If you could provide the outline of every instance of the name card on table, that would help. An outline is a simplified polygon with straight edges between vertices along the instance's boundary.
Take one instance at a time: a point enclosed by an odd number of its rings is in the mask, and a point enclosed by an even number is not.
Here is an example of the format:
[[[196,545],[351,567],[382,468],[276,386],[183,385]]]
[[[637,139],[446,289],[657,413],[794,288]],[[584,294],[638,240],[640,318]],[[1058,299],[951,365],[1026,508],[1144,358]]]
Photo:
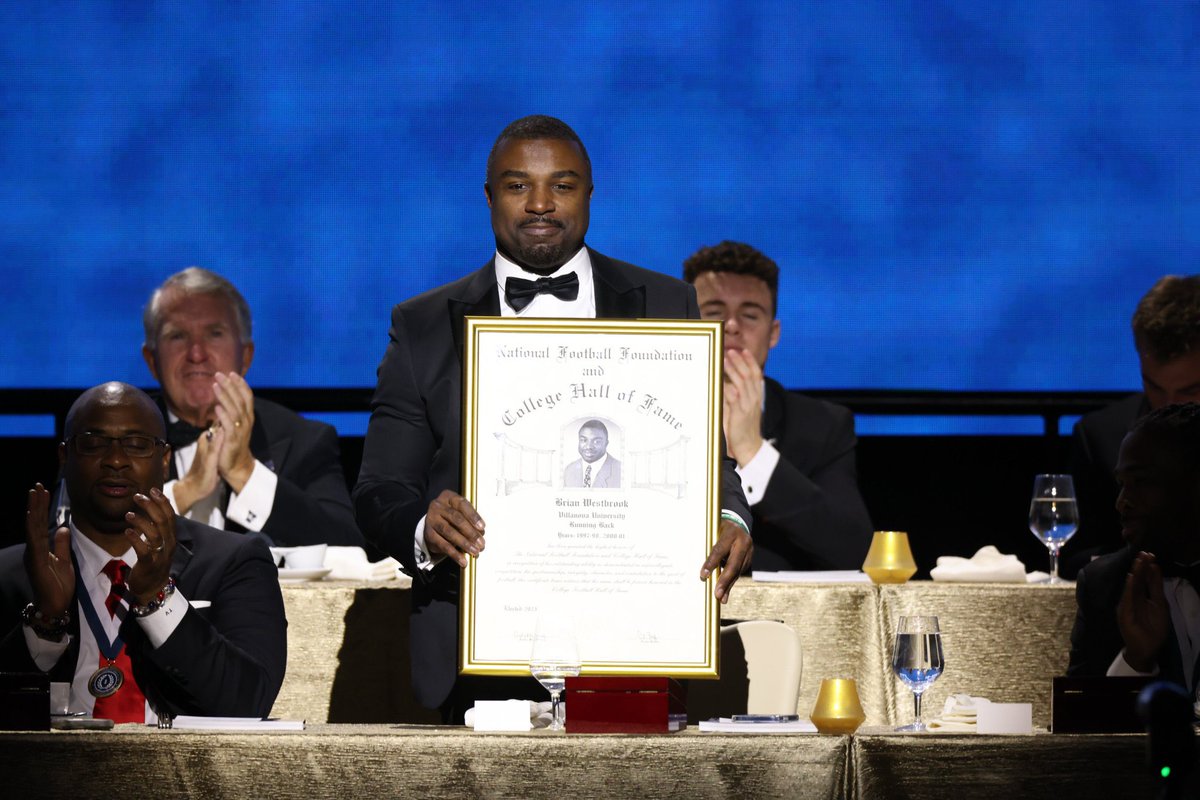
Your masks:
[[[1032,703],[986,703],[979,706],[976,721],[976,731],[981,734],[1018,734],[1027,735],[1032,733]]]
[[[529,701],[512,699],[499,701],[477,701],[474,706],[473,715],[473,729],[478,732],[504,732],[527,731],[532,728]]]

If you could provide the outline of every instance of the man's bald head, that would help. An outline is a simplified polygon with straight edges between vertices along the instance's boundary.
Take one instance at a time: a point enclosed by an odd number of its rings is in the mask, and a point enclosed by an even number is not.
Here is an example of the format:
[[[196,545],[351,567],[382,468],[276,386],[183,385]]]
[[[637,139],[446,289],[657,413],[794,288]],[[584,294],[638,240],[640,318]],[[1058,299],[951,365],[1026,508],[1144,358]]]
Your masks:
[[[91,388],[83,392],[70,407],[65,420],[63,435],[64,441],[79,432],[78,421],[95,409],[128,406],[145,415],[144,423],[148,432],[160,438],[165,436],[165,424],[161,412],[156,404],[144,391],[127,383],[112,381]]]

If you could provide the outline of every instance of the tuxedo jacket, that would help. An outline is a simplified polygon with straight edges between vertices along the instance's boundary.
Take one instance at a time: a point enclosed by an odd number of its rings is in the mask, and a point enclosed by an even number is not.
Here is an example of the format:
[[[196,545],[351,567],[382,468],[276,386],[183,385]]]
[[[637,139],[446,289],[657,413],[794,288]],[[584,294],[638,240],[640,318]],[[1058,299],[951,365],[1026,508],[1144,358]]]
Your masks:
[[[176,516],[177,543],[171,569],[179,591],[192,605],[165,643],[155,650],[132,615],[128,615],[120,628],[138,685],[156,709],[169,710],[172,715],[267,717],[283,680],[286,662],[286,621],[277,573],[269,551],[261,539],[225,532]],[[23,563],[24,544],[0,550],[0,603],[6,620],[16,621],[0,641],[0,671],[37,671],[26,644],[19,613],[34,598]],[[73,682],[79,650],[79,605],[72,604],[70,630],[73,642],[50,671],[51,680]]]
[[[591,479],[591,488],[619,488],[621,484],[621,463],[610,455],[600,470],[595,472]],[[582,459],[577,459],[566,467],[564,471],[564,488],[584,488],[584,463]]]
[[[766,377],[762,434],[780,452],[780,459],[759,502],[753,506],[754,570],[802,570],[859,569],[864,561],[872,536],[872,524],[857,485],[854,420],[849,409],[787,390],[775,380]]]
[[[389,344],[380,365],[358,482],[354,494],[358,523],[369,541],[401,562],[406,572],[414,577],[411,628],[411,655],[414,691],[418,700],[428,707],[438,707],[449,697],[457,678],[457,650],[459,566],[447,558],[430,571],[419,570],[414,559],[414,533],[430,502],[443,490],[461,491],[461,348],[465,316],[500,316],[500,305],[493,261],[478,271],[397,305],[393,310]],[[589,250],[594,280],[597,318],[628,318],[699,319],[694,288],[677,279],[620,262]],[[722,507],[740,515],[749,525],[751,518],[732,460],[726,458],[722,484]]]
[[[254,457],[274,472],[278,478],[276,493],[271,513],[261,531],[279,546],[294,546],[326,543],[334,545],[363,546],[364,541],[356,523],[347,485],[342,468],[336,430],[331,425],[307,419],[272,401],[254,397],[255,421],[251,432],[250,449]],[[226,530],[244,532],[245,528],[232,521],[226,521]],[[170,478],[178,478],[175,461],[172,457]]]
[[[1099,557],[1082,568],[1076,578],[1077,613],[1072,633],[1068,675],[1103,676],[1124,645],[1117,622],[1117,607],[1135,556],[1134,550],[1127,546],[1118,551]],[[1158,655],[1159,677],[1186,687],[1188,683],[1174,626],[1169,623],[1167,639]],[[1196,665],[1188,664],[1186,674],[1191,674]]]
[[[1114,552],[1124,547],[1119,516],[1115,509],[1119,488],[1114,473],[1121,443],[1135,422],[1150,410],[1144,394],[1138,393],[1082,417],[1073,428],[1071,464],[1080,518],[1079,530],[1063,548],[1063,575],[1072,578],[1078,569],[1095,555]]]

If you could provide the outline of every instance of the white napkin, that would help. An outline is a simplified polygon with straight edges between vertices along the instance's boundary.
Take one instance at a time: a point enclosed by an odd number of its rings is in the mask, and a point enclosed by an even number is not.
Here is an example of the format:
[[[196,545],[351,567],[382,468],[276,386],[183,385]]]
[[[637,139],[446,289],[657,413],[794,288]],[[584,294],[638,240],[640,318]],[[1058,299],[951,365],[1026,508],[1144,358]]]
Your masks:
[[[979,707],[991,703],[988,699],[981,697],[974,697],[967,694],[956,694],[948,697],[945,702],[942,716],[927,723],[929,729],[944,732],[976,732],[977,719]]]
[[[1002,554],[993,546],[989,545],[979,549],[971,559],[946,555],[937,559],[937,566],[931,570],[931,578],[936,581],[953,582],[1009,582],[1016,583],[1035,582],[1039,575],[1044,580],[1046,576],[1042,573],[1032,573],[1027,577],[1024,565],[1013,555]]]
[[[537,702],[529,700],[530,712],[530,721],[533,728],[541,728],[548,727],[552,720],[552,703],[548,701]],[[464,723],[467,728],[474,728],[474,705],[464,713]]]
[[[350,546],[328,546],[324,562],[325,567],[331,569],[328,579],[339,580],[379,581],[394,580],[399,576],[398,569],[400,565],[395,559],[389,557],[374,563],[369,562],[363,548]]]

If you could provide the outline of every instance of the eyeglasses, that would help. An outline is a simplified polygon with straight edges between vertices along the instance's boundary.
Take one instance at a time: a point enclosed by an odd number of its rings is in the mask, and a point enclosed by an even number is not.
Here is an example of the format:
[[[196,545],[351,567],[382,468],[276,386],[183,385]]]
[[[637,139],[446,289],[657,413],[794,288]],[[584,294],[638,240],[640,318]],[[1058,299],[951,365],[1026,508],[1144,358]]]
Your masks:
[[[89,432],[83,432],[75,435],[69,439],[78,455],[92,457],[105,454],[113,443],[117,442],[125,455],[134,458],[147,458],[154,455],[157,448],[166,444],[165,440],[154,437],[142,435],[130,435],[119,437],[112,437]]]

